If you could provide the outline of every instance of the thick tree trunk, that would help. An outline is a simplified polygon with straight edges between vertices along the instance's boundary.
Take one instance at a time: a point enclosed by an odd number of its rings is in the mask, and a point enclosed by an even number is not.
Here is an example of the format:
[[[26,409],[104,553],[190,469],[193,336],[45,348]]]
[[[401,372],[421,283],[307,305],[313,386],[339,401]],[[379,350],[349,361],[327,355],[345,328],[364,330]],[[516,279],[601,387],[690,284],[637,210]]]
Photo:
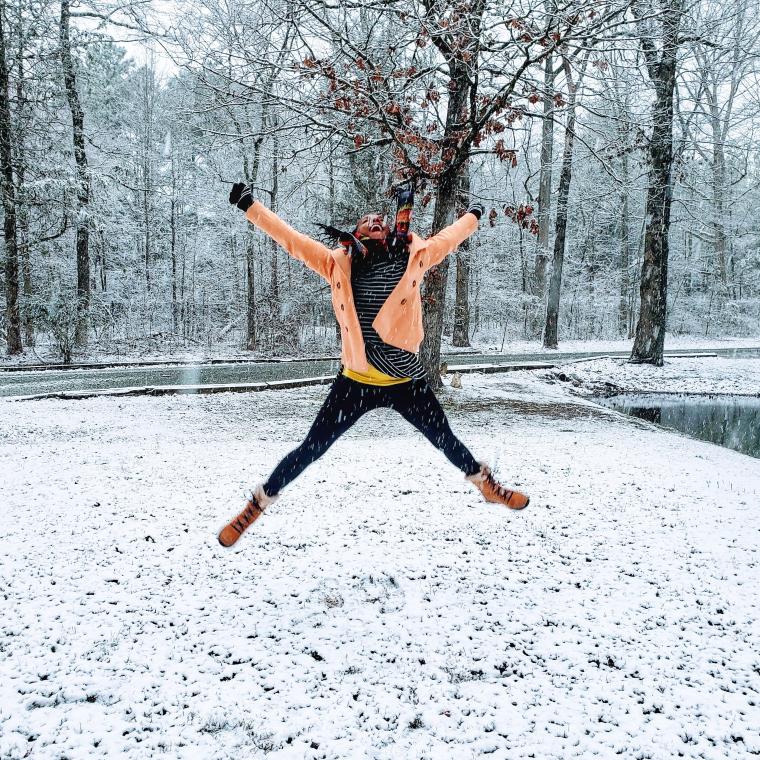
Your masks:
[[[77,88],[74,62],[71,51],[70,34],[70,0],[61,0],[60,33],[61,60],[68,103],[72,117],[73,140],[77,182],[76,239],[77,285],[77,320],[75,341],[79,347],[86,346],[88,333],[90,290],[89,229],[90,177],[85,146],[84,123],[84,116]]]
[[[667,285],[669,246],[668,241],[672,195],[673,136],[674,95],[677,65],[678,35],[683,0],[672,0],[671,5],[662,14],[663,41],[661,54],[657,60],[649,39],[642,38],[650,76],[655,88],[655,102],[653,108],[653,129],[649,146],[649,172],[646,205],[646,223],[640,289],[640,310],[630,362],[649,363],[662,367],[667,316]]]
[[[5,277],[6,312],[6,345],[8,355],[21,354],[22,348],[18,294],[18,259],[16,217],[16,204],[13,167],[12,144],[12,130],[8,90],[9,86],[4,23],[5,4],[3,1],[0,5],[0,179],[2,185],[2,198],[4,214]]]
[[[566,236],[569,194],[572,177],[572,166],[574,142],[576,87],[572,82],[569,65],[566,61],[565,68],[567,74],[569,93],[567,120],[564,137],[564,143],[561,172],[559,181],[552,268],[547,295],[546,320],[543,338],[544,348],[556,349],[558,344],[558,324],[562,277]]]
[[[432,387],[441,387],[440,366],[441,343],[449,262],[447,256],[441,264],[429,270],[425,278],[423,294],[423,325],[425,334],[421,349],[421,359]],[[466,66],[450,60],[450,90],[443,141],[443,154],[452,160],[457,149],[457,132],[461,127],[470,91],[468,74]],[[456,205],[458,183],[462,167],[461,161],[439,177],[433,216],[432,235],[453,222]]]
[[[448,256],[439,265],[429,270],[425,278],[423,296],[423,319],[424,337],[421,348],[421,358],[432,388],[441,387],[440,367],[441,343],[449,262]],[[433,234],[439,231],[453,222],[455,207],[457,178],[450,173],[440,177],[433,216]]]

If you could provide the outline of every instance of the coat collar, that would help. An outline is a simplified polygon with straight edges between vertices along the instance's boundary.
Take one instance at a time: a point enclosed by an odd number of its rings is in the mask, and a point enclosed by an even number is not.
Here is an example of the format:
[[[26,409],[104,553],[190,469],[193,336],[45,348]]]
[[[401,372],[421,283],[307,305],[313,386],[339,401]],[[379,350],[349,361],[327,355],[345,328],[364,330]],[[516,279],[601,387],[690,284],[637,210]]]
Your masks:
[[[345,248],[342,247],[333,249],[331,253],[337,266],[349,280],[351,278],[352,264],[351,256],[347,254]],[[425,241],[412,232],[412,240],[409,246],[410,250],[410,262],[415,255],[424,247]]]

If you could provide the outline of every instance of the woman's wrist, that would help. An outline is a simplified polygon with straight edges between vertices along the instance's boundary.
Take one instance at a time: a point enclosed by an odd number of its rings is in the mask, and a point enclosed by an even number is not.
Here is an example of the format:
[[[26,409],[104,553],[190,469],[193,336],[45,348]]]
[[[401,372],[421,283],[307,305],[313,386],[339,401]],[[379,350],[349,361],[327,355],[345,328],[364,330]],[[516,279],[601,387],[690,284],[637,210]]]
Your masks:
[[[479,221],[485,211],[485,209],[482,204],[475,202],[476,203],[471,203],[467,211],[469,213],[473,213]]]

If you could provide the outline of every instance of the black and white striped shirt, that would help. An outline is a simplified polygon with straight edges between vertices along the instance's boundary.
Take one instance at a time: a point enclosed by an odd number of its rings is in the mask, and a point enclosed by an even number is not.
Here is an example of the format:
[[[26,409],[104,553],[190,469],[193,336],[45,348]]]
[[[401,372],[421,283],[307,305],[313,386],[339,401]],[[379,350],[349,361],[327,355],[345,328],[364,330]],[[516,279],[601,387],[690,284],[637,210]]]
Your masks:
[[[379,311],[406,271],[408,260],[408,249],[393,254],[383,245],[370,243],[367,256],[355,256],[352,261],[352,288],[355,306],[364,342],[367,361],[376,369],[392,377],[420,379],[426,376],[418,355],[383,342],[372,325]]]

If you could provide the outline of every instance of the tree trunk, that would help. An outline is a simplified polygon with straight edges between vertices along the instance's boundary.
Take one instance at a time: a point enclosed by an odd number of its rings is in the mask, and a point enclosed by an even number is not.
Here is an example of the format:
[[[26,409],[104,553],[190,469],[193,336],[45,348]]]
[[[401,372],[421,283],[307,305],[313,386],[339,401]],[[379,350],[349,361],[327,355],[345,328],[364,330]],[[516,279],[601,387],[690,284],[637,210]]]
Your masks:
[[[621,173],[622,177],[620,216],[620,288],[618,314],[618,334],[630,337],[630,237],[629,227],[628,160],[628,156],[625,152],[622,161]]]
[[[329,193],[329,218],[332,224],[335,219],[336,207],[336,191],[335,174],[334,155],[332,150],[330,150],[329,157],[329,183],[328,187]],[[335,332],[335,337],[336,345],[340,348],[342,340],[341,327],[339,320],[335,316],[333,310],[329,309],[330,316],[328,319],[332,318],[333,327]]]
[[[108,258],[104,232],[103,232],[102,227],[99,232],[100,238],[101,261],[100,262],[100,287],[102,292],[106,293],[108,289],[108,278],[107,274],[108,270]]]
[[[61,0],[60,31],[61,60],[68,103],[72,117],[73,140],[77,182],[76,235],[77,288],[77,320],[75,340],[76,346],[86,346],[88,333],[90,289],[89,252],[89,219],[90,177],[85,146],[84,125],[84,116],[77,88],[74,63],[71,52],[70,33],[70,0]]]
[[[16,153],[16,194],[18,259],[21,265],[23,297],[23,308],[21,312],[24,345],[30,347],[35,345],[34,323],[32,300],[34,295],[29,240],[29,220],[28,203],[26,195],[26,169],[25,126],[22,122],[27,101],[24,93],[25,79],[24,61],[26,53],[23,29],[23,5],[19,3],[17,22],[18,45],[16,59],[16,107],[18,115],[14,127],[15,133],[13,137]]]
[[[469,303],[470,243],[467,239],[460,246],[456,254],[456,292],[454,312],[454,321],[452,343],[455,347],[470,347],[469,333],[470,329],[470,314]],[[460,205],[467,207],[470,191],[469,171],[465,169],[460,186],[460,190],[462,198]]]
[[[556,349],[558,342],[558,323],[567,223],[568,200],[572,176],[575,118],[575,110],[577,87],[572,80],[569,62],[565,61],[565,69],[568,82],[569,96],[567,119],[565,130],[562,164],[559,182],[552,267],[547,297],[546,320],[543,339],[544,348]]]
[[[553,57],[549,54],[544,61],[544,81],[543,114],[541,146],[539,187],[537,215],[538,224],[537,251],[531,285],[531,293],[540,299],[544,297],[546,270],[549,254],[553,150],[554,128],[552,112],[554,105],[553,99],[554,81]]]
[[[718,104],[717,86],[708,87],[708,97],[713,147],[712,175],[713,183],[713,243],[723,299],[729,295],[729,285],[727,259],[727,237],[724,219],[725,209],[726,167],[724,147],[724,137]]]
[[[152,154],[155,100],[155,82],[153,68],[148,63],[142,70],[142,110],[141,119],[143,123],[141,161],[143,234],[145,277],[146,292],[148,296],[147,302],[149,329],[152,333],[155,301],[150,295],[152,287],[153,238],[152,233],[153,221],[153,177]]]
[[[24,302],[24,309],[22,317],[24,346],[31,347],[35,345],[35,332],[33,304],[34,292],[32,268],[29,241],[29,216],[24,197],[21,197],[19,206],[18,229],[18,251],[21,264]],[[19,185],[23,187],[24,177],[24,172],[19,171]]]
[[[424,280],[423,305],[423,319],[424,337],[421,347],[421,359],[430,383],[433,388],[441,387],[440,369],[441,341],[442,336],[446,289],[449,261],[447,256],[439,265],[429,270]],[[433,216],[433,234],[452,223],[455,209],[456,187],[456,176],[449,173],[440,177]]]
[[[272,185],[270,193],[270,209],[276,214],[279,188],[279,164],[278,157],[279,143],[277,130],[277,120],[275,119],[272,126],[274,127],[272,146]],[[270,240],[271,256],[271,283],[270,293],[272,304],[272,314],[279,314],[280,299],[279,292],[279,281],[278,260],[279,246],[274,240]]]
[[[0,5],[0,157],[3,207],[4,213],[4,240],[6,259],[5,270],[6,319],[7,327],[6,336],[7,354],[12,355],[21,353],[22,349],[18,295],[18,259],[16,221],[16,204],[12,156],[12,132],[8,86],[9,87],[4,24],[5,4],[3,1]]]
[[[173,151],[171,161],[172,183],[171,189],[170,220],[170,244],[171,266],[172,290],[171,312],[172,316],[172,329],[176,335],[178,331],[179,321],[177,295],[177,218],[178,214],[177,209],[178,202],[177,191],[177,176],[176,157]]]
[[[181,248],[180,273],[179,293],[180,311],[180,323],[182,330],[182,334],[184,338],[188,338],[187,325],[187,312],[186,289],[186,272],[187,254],[186,247]]]
[[[421,359],[432,388],[441,387],[440,368],[441,343],[449,260],[447,256],[442,263],[428,271],[424,281],[423,304],[423,325],[425,333],[421,348]],[[443,140],[443,154],[454,150],[457,143],[456,133],[461,127],[470,89],[467,67],[455,61],[450,61],[450,90]],[[448,225],[452,223],[456,205],[457,189],[462,163],[455,164],[439,177],[433,216],[432,234],[435,234]]]
[[[256,332],[255,267],[254,236],[251,230],[246,230],[245,237],[246,273],[247,273],[246,284],[247,289],[246,308],[246,341],[245,346],[247,351],[252,351],[256,350],[257,337]]]
[[[653,129],[649,147],[649,172],[646,205],[646,226],[644,238],[644,255],[641,273],[640,292],[640,311],[630,362],[649,363],[662,367],[667,314],[668,241],[672,192],[674,90],[676,78],[679,27],[681,18],[682,0],[674,0],[662,13],[663,43],[658,61],[650,39],[642,37],[650,77],[655,88],[655,102],[653,108]]]

